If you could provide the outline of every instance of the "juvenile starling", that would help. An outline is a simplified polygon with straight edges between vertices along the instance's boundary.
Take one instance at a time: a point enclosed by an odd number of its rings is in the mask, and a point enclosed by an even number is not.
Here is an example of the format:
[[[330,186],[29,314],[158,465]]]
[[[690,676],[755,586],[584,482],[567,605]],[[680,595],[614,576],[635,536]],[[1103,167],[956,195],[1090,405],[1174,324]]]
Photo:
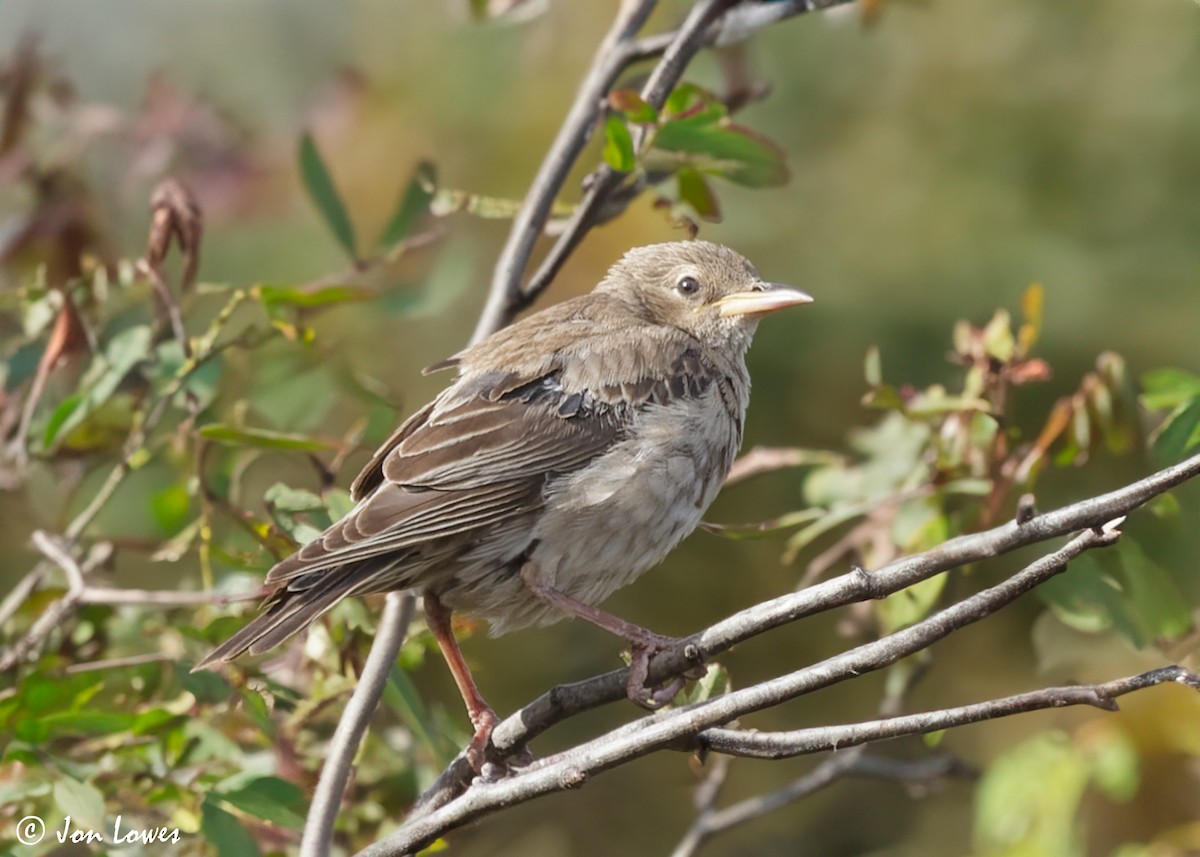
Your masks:
[[[693,240],[629,250],[592,292],[530,315],[427,371],[455,367],[459,375],[440,395],[409,418],[378,451],[351,487],[355,509],[268,574],[264,612],[206,657],[197,667],[269,650],[308,625],[346,596],[411,589],[423,595],[425,615],[460,689],[476,732],[469,753],[477,763],[497,718],[474,683],[451,630],[453,611],[488,620],[493,635],[578,615],[627,640],[632,648],[629,698],[649,706],[666,701],[644,686],[649,657],[673,642],[594,607],[654,565],[694,529],[720,488],[741,444],[750,386],[744,355],[762,315],[812,300],[806,293],[763,281],[748,260],[724,246]]]

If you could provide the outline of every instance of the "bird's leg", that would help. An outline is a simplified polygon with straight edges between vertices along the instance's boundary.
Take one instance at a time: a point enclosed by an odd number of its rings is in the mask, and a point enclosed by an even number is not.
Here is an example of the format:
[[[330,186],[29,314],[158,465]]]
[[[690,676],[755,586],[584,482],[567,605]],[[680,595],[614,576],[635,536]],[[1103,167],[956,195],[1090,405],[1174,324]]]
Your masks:
[[[485,760],[485,752],[495,725],[499,722],[496,714],[480,693],[454,636],[451,621],[452,612],[433,593],[425,593],[423,602],[426,621],[438,644],[450,669],[465,704],[475,733],[466,750],[466,758],[476,773],[482,773]]]
[[[521,568],[521,577],[526,587],[541,601],[571,615],[584,619],[629,642],[631,647],[630,672],[627,683],[627,694],[630,700],[651,710],[659,708],[671,701],[684,685],[685,676],[675,676],[665,684],[652,688],[646,686],[650,660],[655,654],[675,647],[681,643],[681,639],[663,636],[572,597],[547,584],[539,578],[536,564],[529,562]]]

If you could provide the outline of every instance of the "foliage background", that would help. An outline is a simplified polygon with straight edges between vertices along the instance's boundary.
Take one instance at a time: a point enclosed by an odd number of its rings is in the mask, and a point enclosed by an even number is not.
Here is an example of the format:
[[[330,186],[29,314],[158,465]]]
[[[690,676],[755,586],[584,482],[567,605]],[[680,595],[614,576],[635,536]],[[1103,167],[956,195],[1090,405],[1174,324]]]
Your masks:
[[[738,118],[786,148],[793,179],[780,189],[718,185],[724,220],[701,233],[745,252],[768,278],[795,283],[817,296],[812,309],[765,324],[749,357],[755,386],[746,443],[845,449],[848,430],[877,418],[862,408],[862,354],[877,343],[888,379],[923,386],[955,377],[945,357],[956,318],[983,323],[999,305],[1014,309],[1030,281],[1046,284],[1046,320],[1041,350],[1056,378],[1024,392],[1015,418],[1033,430],[1057,397],[1071,392],[1102,349],[1123,354],[1131,377],[1165,364],[1196,371],[1200,119],[1198,9],[1180,0],[957,2],[888,3],[872,26],[847,16],[807,16],[764,32],[751,46],[752,65],[775,91]],[[120,122],[119,134],[99,134],[80,161],[104,236],[122,255],[135,256],[145,239],[148,191],[169,171],[195,188],[207,220],[200,281],[238,285],[306,282],[346,268],[344,256],[304,194],[296,169],[296,139],[311,128],[362,237],[380,232],[417,162],[431,157],[445,186],[519,199],[557,126],[614,4],[553,4],[531,21],[481,25],[470,20],[465,4],[272,2],[183,4],[60,2],[41,5],[10,1],[0,7],[0,56],[11,56],[23,31],[40,32],[44,52],[103,123]],[[458,214],[435,246],[419,250],[379,281],[388,296],[315,314],[316,345],[304,351],[284,342],[229,361],[221,409],[249,400],[249,422],[280,430],[338,437],[367,415],[369,440],[443,383],[417,371],[456,349],[469,335],[508,222]],[[1140,788],[1125,802],[1093,788],[1083,803],[1086,853],[1101,854],[1200,818],[1194,756],[1200,747],[1195,700],[1168,689],[1128,700],[1118,718],[1067,710],[976,727],[947,737],[953,751],[983,767],[1033,734],[1059,728],[1075,736],[1118,730],[1143,754]],[[682,759],[663,755],[623,768],[574,793],[516,809],[455,838],[454,846],[500,854],[664,852],[687,825],[694,776]],[[953,783],[916,804],[894,785],[854,782],[719,839],[708,853],[821,854],[993,854],[975,831],[972,787]],[[1025,689],[1065,676],[1094,681],[1160,661],[1109,636],[1081,643],[1062,633],[1040,647],[1030,633],[1041,607],[1030,599],[937,653],[937,672],[918,689],[913,705],[953,704]],[[614,611],[666,633],[684,633],[793,585],[800,568],[780,566],[781,540],[725,541],[700,532],[658,570],[608,603]],[[557,681],[593,674],[615,664],[615,644],[590,628],[568,624],[466,645],[493,705],[506,712]],[[33,527],[54,528],[82,504],[57,490],[54,469],[35,469],[27,492],[0,493],[0,588],[6,591],[36,559],[25,541]],[[546,301],[586,291],[626,247],[680,236],[646,200],[592,235],[559,276]],[[725,660],[738,684],[829,652],[841,643],[831,619],[779,631]],[[154,503],[170,485],[150,467],[132,479],[95,531],[130,543],[161,542],[178,528]],[[1145,456],[1099,456],[1085,468],[1052,471],[1038,486],[1042,509],[1117,484],[1150,468]],[[708,517],[727,522],[758,520],[801,505],[798,476],[782,474],[725,493]],[[867,715],[879,689],[868,680],[761,716],[764,729]],[[154,563],[135,549],[123,553],[115,586],[198,587],[196,562]],[[268,453],[247,470],[244,497],[255,498],[274,482],[318,488],[314,471],[295,456]],[[424,703],[460,720],[455,692],[441,663],[432,657],[412,675]],[[791,778],[805,763],[736,765],[729,795],[752,794]],[[568,725],[534,747],[540,754],[626,712],[608,710]],[[716,60],[702,54],[687,78],[716,86]],[[3,191],[0,214],[16,214],[29,199]],[[671,26],[682,7],[668,4],[655,20]],[[352,378],[370,378],[375,397],[353,390]],[[340,476],[343,486],[364,458],[352,455]]]

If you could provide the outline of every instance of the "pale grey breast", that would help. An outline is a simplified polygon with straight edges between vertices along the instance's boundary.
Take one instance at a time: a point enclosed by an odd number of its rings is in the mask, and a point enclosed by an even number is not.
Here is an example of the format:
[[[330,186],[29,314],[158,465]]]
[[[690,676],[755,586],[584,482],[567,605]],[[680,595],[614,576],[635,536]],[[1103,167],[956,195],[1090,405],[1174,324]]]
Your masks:
[[[489,620],[493,635],[533,624],[546,625],[563,618],[561,613],[545,606],[526,590],[517,573],[524,560],[532,561],[545,581],[559,590],[585,603],[599,603],[661,560],[694,529],[719,490],[741,444],[743,420],[749,393],[749,378],[741,358],[724,367],[692,365],[672,376],[674,387],[649,392],[644,403],[622,416],[627,422],[623,437],[582,469],[551,477],[546,483],[543,508],[529,532],[516,523],[459,558],[452,585],[438,593],[453,608]],[[591,396],[562,392],[562,409],[600,407]]]

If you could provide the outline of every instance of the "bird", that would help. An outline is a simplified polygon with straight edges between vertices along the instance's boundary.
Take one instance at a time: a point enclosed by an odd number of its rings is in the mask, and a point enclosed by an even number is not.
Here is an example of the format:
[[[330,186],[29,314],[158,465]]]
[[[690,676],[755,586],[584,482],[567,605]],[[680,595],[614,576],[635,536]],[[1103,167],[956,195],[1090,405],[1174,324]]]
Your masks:
[[[628,697],[651,709],[666,702],[681,684],[656,689],[644,687],[650,657],[677,642],[615,616],[596,606],[663,559],[696,526],[716,496],[741,445],[751,382],[744,358],[759,322],[767,314],[814,300],[805,291],[763,280],[746,257],[721,244],[695,240],[646,245],[629,250],[591,291],[531,314],[424,371],[456,369],[456,377],[434,399],[411,415],[376,452],[351,486],[353,510],[267,573],[261,613],[195,665],[196,670],[273,649],[347,597],[409,589],[421,597],[427,624],[445,657],[475,731],[465,754],[478,772],[497,717],[477,687],[452,631],[454,613],[488,621],[493,636],[529,626],[544,626],[570,616],[585,619],[629,642],[631,657]]]

